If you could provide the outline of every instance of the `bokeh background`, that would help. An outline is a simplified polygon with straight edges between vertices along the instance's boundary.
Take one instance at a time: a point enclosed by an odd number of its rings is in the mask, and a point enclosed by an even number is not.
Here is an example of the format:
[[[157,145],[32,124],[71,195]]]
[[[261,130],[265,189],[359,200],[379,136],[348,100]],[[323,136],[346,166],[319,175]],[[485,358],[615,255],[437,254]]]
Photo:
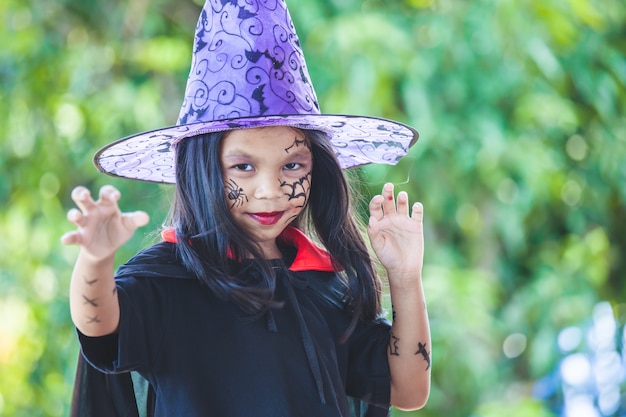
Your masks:
[[[416,126],[422,137],[397,167],[367,167],[359,173],[367,193],[377,192],[384,181],[391,181],[425,204],[427,241],[425,281],[433,335],[433,386],[430,402],[418,413],[393,412],[395,416],[471,417],[626,416],[624,327],[626,311],[626,2],[615,0],[288,0],[323,111],[388,117]],[[59,236],[70,228],[65,219],[71,188],[82,183],[94,191],[107,182],[123,190],[123,208],[149,211],[153,221],[119,253],[119,263],[150,241],[167,212],[172,190],[168,187],[109,178],[96,172],[90,158],[100,146],[126,135],[175,123],[189,66],[193,31],[201,5],[198,0],[2,0],[0,10],[0,416],[65,416],[68,412],[78,347],[69,316],[67,290],[76,248],[59,245]]]

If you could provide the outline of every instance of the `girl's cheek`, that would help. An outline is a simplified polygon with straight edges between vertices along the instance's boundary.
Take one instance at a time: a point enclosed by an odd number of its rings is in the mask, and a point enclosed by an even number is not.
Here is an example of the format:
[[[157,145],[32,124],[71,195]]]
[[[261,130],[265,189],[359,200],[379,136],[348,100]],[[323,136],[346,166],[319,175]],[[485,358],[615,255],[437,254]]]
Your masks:
[[[234,180],[230,179],[225,183],[225,191],[227,199],[229,202],[230,208],[238,207],[242,206],[248,202],[248,198],[243,189]]]
[[[311,172],[309,171],[306,175],[293,182],[285,181],[281,181],[280,185],[285,194],[290,202],[297,199],[297,204],[296,208],[304,208],[307,204],[310,192],[311,184]]]

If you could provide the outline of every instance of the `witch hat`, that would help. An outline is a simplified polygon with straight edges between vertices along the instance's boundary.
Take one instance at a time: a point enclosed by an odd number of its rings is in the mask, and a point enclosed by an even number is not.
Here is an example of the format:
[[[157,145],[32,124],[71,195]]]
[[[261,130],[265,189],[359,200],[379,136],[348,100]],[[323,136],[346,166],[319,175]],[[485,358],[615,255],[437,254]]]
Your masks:
[[[374,117],[331,114],[321,114],[315,92],[309,76],[304,57],[293,23],[284,0],[245,1],[229,0],[207,0],[202,10],[196,29],[190,74],[187,83],[184,100],[176,125],[129,136],[103,147],[95,154],[94,161],[98,169],[109,175],[159,183],[175,183],[175,161],[174,152],[176,143],[205,133],[238,129],[271,126],[288,126],[325,132],[330,139],[342,169],[373,163],[395,164],[417,140],[418,132],[402,123]]]

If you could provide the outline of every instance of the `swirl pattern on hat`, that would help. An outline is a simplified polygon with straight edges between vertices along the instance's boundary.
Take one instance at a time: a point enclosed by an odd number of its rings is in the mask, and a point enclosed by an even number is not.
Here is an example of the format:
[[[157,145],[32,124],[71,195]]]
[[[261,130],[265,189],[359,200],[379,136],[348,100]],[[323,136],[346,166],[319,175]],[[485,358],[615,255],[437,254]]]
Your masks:
[[[129,136],[104,147],[94,157],[95,164],[102,171],[111,175],[146,181],[169,183],[175,182],[175,144],[182,140],[192,140],[195,135],[211,132],[278,125],[322,131],[328,135],[342,167],[346,168],[372,163],[395,164],[419,137],[413,128],[398,122],[373,117],[321,114],[316,96],[295,29],[284,0],[207,0],[200,14],[195,33],[191,66],[177,125]]]

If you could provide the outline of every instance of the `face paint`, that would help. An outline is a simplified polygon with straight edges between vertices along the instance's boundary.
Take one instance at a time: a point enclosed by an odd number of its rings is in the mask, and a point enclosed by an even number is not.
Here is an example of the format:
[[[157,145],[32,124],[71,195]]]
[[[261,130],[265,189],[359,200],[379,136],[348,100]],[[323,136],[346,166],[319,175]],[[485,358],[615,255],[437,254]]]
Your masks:
[[[227,183],[225,184],[227,192],[227,198],[233,202],[231,208],[235,207],[240,207],[246,202],[248,202],[248,198],[244,193],[242,187],[241,189],[233,179],[229,179]]]
[[[285,181],[280,181],[280,187],[285,191],[285,195],[288,197],[289,201],[296,199],[302,199],[302,203],[296,207],[301,208],[306,206],[310,192],[311,184],[310,180],[311,178],[311,172],[309,171],[305,176],[294,182],[290,184]]]
[[[311,149],[309,144],[306,138],[300,139],[296,137],[293,144],[285,149],[285,151],[288,155],[291,149],[295,147],[296,148],[302,145],[306,148],[310,150]]]
[[[300,199],[302,200],[301,203],[297,204],[295,208],[303,208],[307,205],[310,192],[311,185],[310,181],[311,177],[311,172],[308,172],[306,176],[302,177],[298,180],[290,184],[285,181],[280,181],[280,186],[285,192],[285,196],[287,196],[289,201]],[[293,221],[297,216],[296,214],[288,219],[289,223]]]
[[[306,175],[291,183],[279,179],[281,189],[283,189],[290,202],[291,200],[300,199],[303,201],[295,207],[300,208],[304,208],[308,201],[311,185],[311,170]],[[311,149],[308,140],[305,138],[299,139],[296,137],[293,144],[284,149],[288,155],[292,149],[302,146],[310,151]],[[298,216],[294,216],[289,219],[290,222]]]
[[[308,202],[311,187],[313,159],[309,143],[304,134],[289,127],[277,126],[252,129],[233,130],[224,137],[220,151],[220,160],[224,180],[225,194],[233,221],[261,247],[265,257],[274,258],[282,256],[275,239],[301,213]]]

